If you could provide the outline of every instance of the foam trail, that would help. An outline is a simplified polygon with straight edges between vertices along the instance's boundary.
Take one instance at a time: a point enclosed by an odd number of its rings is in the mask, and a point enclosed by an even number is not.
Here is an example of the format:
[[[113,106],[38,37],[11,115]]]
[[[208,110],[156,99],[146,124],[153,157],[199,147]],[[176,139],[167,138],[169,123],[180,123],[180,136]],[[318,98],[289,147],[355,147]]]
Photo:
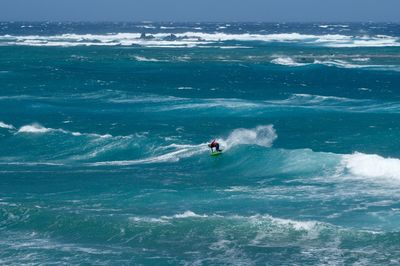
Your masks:
[[[100,162],[90,163],[87,165],[94,166],[110,166],[114,165],[119,166],[135,165],[140,164],[163,163],[168,162],[176,162],[183,158],[191,157],[192,156],[204,152],[207,148],[206,142],[198,145],[180,145],[172,144],[161,148],[165,149],[172,148],[176,148],[177,150],[163,154],[142,159],[132,160],[107,161]]]
[[[275,139],[278,137],[272,125],[262,125],[252,129],[243,129],[245,128],[236,129],[230,134],[226,140],[222,139],[218,140],[223,148],[228,149],[235,146],[240,145],[256,145],[266,147],[270,147]]]

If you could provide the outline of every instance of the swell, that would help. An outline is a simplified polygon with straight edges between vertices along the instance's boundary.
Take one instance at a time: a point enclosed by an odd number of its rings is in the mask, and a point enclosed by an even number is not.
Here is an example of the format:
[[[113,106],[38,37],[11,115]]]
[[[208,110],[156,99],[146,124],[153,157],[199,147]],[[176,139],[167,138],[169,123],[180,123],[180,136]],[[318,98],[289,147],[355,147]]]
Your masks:
[[[113,107],[118,105],[129,107],[131,111],[138,110],[150,113],[159,112],[180,112],[180,115],[187,115],[181,111],[191,110],[202,111],[228,111],[236,113],[246,113],[250,114],[254,111],[267,112],[276,109],[282,110],[282,106],[291,112],[291,109],[303,108],[328,111],[351,112],[380,113],[399,113],[400,109],[400,105],[398,101],[389,101],[370,99],[358,99],[341,97],[330,95],[318,95],[303,93],[290,94],[288,98],[265,100],[261,101],[232,98],[188,98],[150,94],[136,95],[124,91],[112,90],[89,93],[84,93],[67,96],[63,94],[53,96],[45,97],[31,95],[17,96],[6,96],[0,97],[0,101],[10,101],[23,100],[28,102],[35,101],[54,104],[58,105],[67,102],[79,105],[90,102],[98,104],[99,102]],[[7,122],[1,121],[0,128],[6,128],[10,126]],[[364,87],[359,90],[369,90]]]
[[[345,262],[343,257],[337,255],[343,252],[361,254],[364,262],[374,262],[378,253],[391,254],[391,258],[399,255],[397,242],[398,234],[346,228],[327,223],[310,220],[300,220],[275,217],[267,214],[241,215],[232,214],[196,213],[190,210],[158,216],[114,215],[115,216],[81,214],[67,210],[59,211],[43,208],[7,206],[1,208],[2,228],[12,229],[3,235],[0,244],[8,254],[13,254],[15,262],[23,262],[23,255],[39,254],[44,250],[51,259],[52,254],[61,252],[64,260],[71,262],[81,259],[102,256],[114,258],[118,257],[120,261],[131,261],[133,253],[136,260],[151,262],[159,255],[159,249],[163,249],[163,256],[158,257],[160,262],[173,261],[177,263],[201,261],[205,263],[228,264],[240,262],[245,264],[267,259],[273,262],[279,262],[283,253],[286,261],[322,263],[333,262],[340,264]],[[368,243],[369,252],[361,252]],[[254,250],[265,250],[261,254],[252,252]],[[200,253],[192,253],[193,245]],[[353,245],[351,251],[345,248],[349,244]],[[8,259],[7,255],[1,259]],[[104,229],[98,232],[97,228]],[[203,256],[205,251],[208,256]],[[14,254],[18,249],[18,255]]]
[[[31,124],[25,125],[17,129],[10,125],[6,127],[12,133],[11,138],[6,140],[18,144],[11,149],[9,154],[10,158],[4,157],[2,163],[11,165],[16,164],[24,164],[28,165],[39,164],[61,164],[86,163],[91,166],[112,165],[128,165],[173,162],[177,162],[181,159],[196,156],[203,154],[208,150],[207,143],[193,144],[176,144],[173,137],[168,142],[164,138],[157,136],[149,136],[146,134],[137,134],[125,136],[113,136],[109,134],[102,135],[93,133],[88,133],[74,132],[63,129],[48,128],[38,124]],[[239,145],[256,145],[266,147],[270,147],[277,136],[275,131],[271,125],[257,127],[252,129],[235,129],[225,140],[224,138],[218,139],[226,150]],[[24,153],[25,150],[24,145],[30,142],[35,143],[36,149],[31,148],[28,154]],[[125,158],[121,160],[112,160],[100,161],[98,160],[109,158],[119,158],[117,157]],[[17,154],[12,155],[12,150],[17,150]],[[128,157],[137,157],[134,159],[125,159]],[[20,158],[20,161],[15,161],[15,158]],[[34,157],[37,161],[31,161]],[[23,153],[23,157],[18,151]]]
[[[238,114],[242,113],[247,115],[256,114],[260,115],[265,112],[278,111],[292,111],[296,109],[305,109],[317,111],[330,111],[339,112],[362,113],[399,113],[400,109],[400,103],[380,100],[364,99],[355,99],[342,97],[332,96],[315,95],[302,93],[292,94],[292,95],[285,99],[279,100],[252,101],[248,100],[227,98],[213,99],[182,99],[176,102],[171,102],[163,106],[148,106],[145,110],[151,112],[176,112],[194,110],[198,112],[223,111],[227,111]]]
[[[194,160],[200,165],[208,166],[213,159],[209,157],[207,143],[182,143],[176,144],[174,138],[168,140],[164,138],[152,137],[145,134],[137,134],[126,136],[116,136],[87,133],[73,132],[62,129],[47,128],[36,124],[30,124],[16,129],[9,124],[6,129],[14,132],[10,139],[21,143],[17,145],[23,145],[28,142],[34,142],[37,146],[37,150],[32,150],[27,154],[13,154],[10,149],[9,157],[3,157],[1,163],[13,165],[20,164],[33,165],[38,164],[57,165],[62,164],[66,165],[70,164],[85,165],[91,167],[107,166],[112,167],[161,163],[176,163],[183,164],[188,160]],[[225,152],[221,158],[221,169],[226,174],[231,173],[240,174],[244,176],[275,175],[283,175],[300,176],[305,174],[310,177],[326,176],[335,180],[358,180],[382,184],[400,183],[400,159],[383,157],[377,154],[367,154],[356,152],[352,154],[339,154],[324,152],[315,152],[309,149],[299,149],[291,150],[272,148],[273,143],[279,136],[272,125],[260,125],[254,128],[240,128],[233,130],[228,136],[217,138]],[[19,150],[26,150],[21,146]],[[48,149],[42,149],[43,145]],[[250,152],[246,152],[250,148]]]

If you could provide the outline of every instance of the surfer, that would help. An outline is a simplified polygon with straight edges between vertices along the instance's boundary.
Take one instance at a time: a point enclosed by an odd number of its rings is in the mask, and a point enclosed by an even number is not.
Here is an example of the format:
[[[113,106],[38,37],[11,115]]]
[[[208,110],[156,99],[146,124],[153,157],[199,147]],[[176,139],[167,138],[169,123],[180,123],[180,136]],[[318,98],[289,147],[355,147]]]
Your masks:
[[[209,145],[208,143],[208,147],[210,147],[212,152],[213,152],[213,148],[215,148],[217,152],[221,152],[222,150],[219,149],[219,143],[214,139]]]

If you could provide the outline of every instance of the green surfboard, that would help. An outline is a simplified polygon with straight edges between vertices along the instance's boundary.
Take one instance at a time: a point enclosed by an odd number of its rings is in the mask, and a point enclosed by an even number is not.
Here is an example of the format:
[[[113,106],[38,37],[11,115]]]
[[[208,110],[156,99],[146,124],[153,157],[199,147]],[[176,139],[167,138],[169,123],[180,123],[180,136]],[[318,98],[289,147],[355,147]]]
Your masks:
[[[215,151],[210,154],[212,156],[217,156],[223,153],[221,152],[223,151]]]

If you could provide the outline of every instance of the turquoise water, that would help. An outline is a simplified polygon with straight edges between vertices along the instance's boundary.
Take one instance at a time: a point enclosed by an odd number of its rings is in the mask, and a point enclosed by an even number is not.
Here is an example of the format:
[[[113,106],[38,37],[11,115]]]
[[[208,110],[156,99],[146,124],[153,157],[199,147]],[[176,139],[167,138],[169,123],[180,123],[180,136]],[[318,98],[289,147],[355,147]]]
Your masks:
[[[0,28],[0,264],[11,265],[31,264],[160,265],[219,265],[223,264],[250,265],[396,265],[400,263],[400,125],[400,26],[396,24],[270,24],[206,23],[186,24],[128,23],[124,24],[52,23],[4,23]],[[224,154],[212,158],[206,144],[216,137],[224,149]]]

